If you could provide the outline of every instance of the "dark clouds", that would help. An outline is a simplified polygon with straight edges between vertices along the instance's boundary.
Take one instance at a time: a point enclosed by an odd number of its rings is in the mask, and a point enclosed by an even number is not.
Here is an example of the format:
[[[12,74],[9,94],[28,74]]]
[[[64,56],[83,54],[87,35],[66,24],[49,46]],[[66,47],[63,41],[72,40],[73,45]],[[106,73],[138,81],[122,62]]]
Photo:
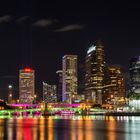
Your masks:
[[[6,23],[11,21],[11,16],[9,15],[4,15],[0,17],[0,23]]]
[[[23,16],[18,18],[14,21],[19,24],[25,23],[23,22],[27,20],[31,17],[27,16]]]
[[[39,20],[34,23],[33,22],[33,26],[40,27],[44,27],[42,28],[46,27],[45,28],[51,25],[55,22],[56,22],[56,20],[48,19],[41,19]]]
[[[72,31],[81,30],[85,27],[84,26],[76,24],[72,24],[74,25],[67,25],[62,27],[55,30],[55,32],[63,32]]]

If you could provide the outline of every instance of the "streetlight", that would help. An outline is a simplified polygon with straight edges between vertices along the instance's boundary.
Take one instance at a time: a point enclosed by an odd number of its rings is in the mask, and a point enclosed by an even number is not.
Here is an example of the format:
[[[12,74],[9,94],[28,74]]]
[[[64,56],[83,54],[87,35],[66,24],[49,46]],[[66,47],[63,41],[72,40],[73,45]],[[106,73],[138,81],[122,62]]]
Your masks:
[[[34,98],[34,103],[36,103],[36,101],[37,95],[35,93]]]
[[[72,95],[72,103],[74,103],[75,97],[75,95]]]
[[[8,94],[8,103],[11,103],[12,101],[12,87],[13,89],[12,85],[8,85],[8,91],[9,89]]]
[[[11,89],[12,89],[12,85],[8,85],[8,88]]]

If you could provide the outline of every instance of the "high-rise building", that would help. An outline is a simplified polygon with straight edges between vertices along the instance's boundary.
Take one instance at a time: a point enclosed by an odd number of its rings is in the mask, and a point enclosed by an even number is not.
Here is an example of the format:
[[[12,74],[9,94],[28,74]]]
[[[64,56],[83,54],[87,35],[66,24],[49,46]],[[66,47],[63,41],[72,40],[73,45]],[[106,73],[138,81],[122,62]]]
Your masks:
[[[63,57],[62,64],[63,62],[62,67],[62,83],[63,101],[64,102],[72,103],[73,100],[72,97],[77,94],[77,55],[66,55]]]
[[[130,65],[129,69],[130,75],[130,90],[128,95],[129,99],[129,107],[130,105],[133,109],[140,110],[140,97],[139,99],[140,95],[140,56],[136,56],[138,57],[131,58],[130,61]]]
[[[44,82],[43,83],[43,101],[46,103],[53,103],[57,102],[56,89],[56,85],[50,85]]]
[[[115,98],[117,99],[118,97],[118,99],[122,97],[125,97],[125,86],[124,77],[122,73],[121,68],[118,66],[113,65],[115,66],[110,66],[106,67],[107,69],[106,73],[105,74],[104,83],[105,83],[103,96],[102,100],[103,98],[103,103],[107,103],[111,98],[115,99]]]
[[[87,100],[92,102],[96,104],[102,104],[102,96],[104,85],[104,73],[105,63],[104,48],[100,41],[95,44],[97,45],[91,45],[88,50],[87,52],[85,66],[85,90],[86,98]]]
[[[57,102],[62,102],[62,70],[58,70],[56,73],[58,74],[57,85]]]
[[[21,69],[19,72],[19,95],[20,103],[33,103],[34,99],[35,91],[35,74],[34,70],[29,68],[24,68],[26,69]]]
[[[129,67],[130,75],[130,85],[131,91],[132,91],[136,93],[140,93],[140,56],[132,58],[131,57],[130,64],[130,69]]]

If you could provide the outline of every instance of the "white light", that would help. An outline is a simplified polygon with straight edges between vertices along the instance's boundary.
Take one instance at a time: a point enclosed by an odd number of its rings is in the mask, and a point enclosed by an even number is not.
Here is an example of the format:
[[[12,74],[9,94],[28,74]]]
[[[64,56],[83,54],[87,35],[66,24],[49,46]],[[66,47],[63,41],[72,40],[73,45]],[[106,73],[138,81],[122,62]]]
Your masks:
[[[96,47],[96,46],[93,45],[88,49],[87,54],[88,54],[93,51],[95,51]]]
[[[8,88],[11,89],[12,89],[12,85],[9,85]]]

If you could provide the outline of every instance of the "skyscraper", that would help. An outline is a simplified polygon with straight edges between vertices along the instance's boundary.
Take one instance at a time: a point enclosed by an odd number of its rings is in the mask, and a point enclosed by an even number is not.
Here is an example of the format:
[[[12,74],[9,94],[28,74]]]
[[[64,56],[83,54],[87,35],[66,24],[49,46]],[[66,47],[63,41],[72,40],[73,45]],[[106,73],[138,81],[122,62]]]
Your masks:
[[[130,60],[130,65],[129,69],[130,73],[130,91],[128,95],[129,99],[130,99],[129,101],[129,105],[135,109],[138,110],[140,110],[140,56],[132,58]]]
[[[130,69],[129,67],[130,75],[130,85],[131,91],[132,91],[136,93],[140,93],[140,56],[132,58],[131,57],[130,64]]]
[[[102,96],[104,84],[104,76],[105,60],[103,46],[101,43],[102,42],[97,42],[96,45],[91,45],[88,50],[87,52],[85,66],[85,88],[86,98],[88,101],[92,101],[94,103],[98,104],[102,104]]]
[[[21,69],[19,72],[19,95],[20,103],[33,103],[35,92],[35,77],[34,70],[29,68],[24,68],[26,69]]]
[[[72,97],[77,94],[77,55],[66,55],[63,57],[62,64],[62,85],[63,97],[63,101],[65,102],[72,103],[72,99],[73,101]]]
[[[105,82],[103,97],[103,103],[107,103],[108,102],[108,98],[110,100],[112,97],[113,99],[118,98],[125,97],[125,86],[124,77],[122,73],[121,68],[119,66],[115,66],[116,65],[112,66],[108,66],[107,67],[106,66],[107,70],[105,73],[104,84]]]

